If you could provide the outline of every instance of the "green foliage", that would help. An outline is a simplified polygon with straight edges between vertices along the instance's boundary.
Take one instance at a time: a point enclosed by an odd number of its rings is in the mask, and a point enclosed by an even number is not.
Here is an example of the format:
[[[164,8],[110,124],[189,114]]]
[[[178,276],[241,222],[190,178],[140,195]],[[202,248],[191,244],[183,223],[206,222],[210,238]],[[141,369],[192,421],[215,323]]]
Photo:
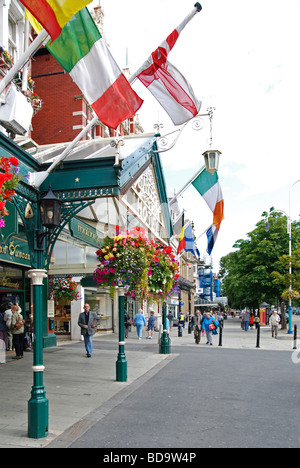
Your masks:
[[[259,221],[254,230],[247,235],[247,240],[237,240],[233,247],[237,249],[221,259],[220,264],[220,275],[222,282],[223,294],[228,297],[230,306],[239,309],[247,306],[256,309],[264,301],[270,304],[276,303],[281,297],[283,292],[290,283],[289,266],[290,258],[288,254],[289,250],[289,236],[287,230],[287,217],[271,208],[271,213],[268,218],[269,232],[265,231],[265,220]],[[298,290],[300,285],[300,223],[294,222],[292,226],[292,253],[293,289]],[[267,212],[262,214],[266,218]]]

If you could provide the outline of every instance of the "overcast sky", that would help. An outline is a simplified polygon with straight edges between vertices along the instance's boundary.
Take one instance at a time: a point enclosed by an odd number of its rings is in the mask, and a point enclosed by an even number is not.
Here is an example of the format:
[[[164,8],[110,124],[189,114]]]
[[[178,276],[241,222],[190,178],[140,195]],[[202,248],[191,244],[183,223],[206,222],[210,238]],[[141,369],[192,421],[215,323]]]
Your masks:
[[[299,85],[300,81],[299,51],[300,45],[300,0],[253,0],[249,2],[238,0],[201,0],[203,9],[192,21],[182,33],[169,58],[188,80],[203,103],[201,112],[206,113],[207,107],[216,107],[213,123],[213,146],[222,152],[219,175],[225,202],[225,219],[222,224],[218,239],[212,254],[214,270],[218,270],[219,259],[233,250],[232,246],[237,239],[244,239],[260,219],[263,211],[267,211],[273,206],[288,213],[290,187],[300,179],[299,109],[300,101]],[[105,12],[105,33],[115,59],[122,68],[125,64],[127,48],[130,70],[134,72],[193,8],[195,1],[153,0],[149,2],[138,0],[100,0]],[[204,118],[204,128],[199,132],[194,131],[189,123],[175,149],[162,156],[168,190],[176,193],[197,171],[203,164],[202,153],[209,148],[209,120]],[[139,113],[141,122],[146,132],[152,132],[154,124],[158,121],[164,125],[161,135],[175,130],[168,116],[146,89],[137,83],[132,86],[145,101]],[[180,200],[181,207],[187,209],[187,216],[194,221],[198,237],[212,222],[212,214],[199,194],[191,187]],[[300,213],[300,182],[291,190],[291,218],[298,221]],[[203,254],[206,248],[206,240],[204,235],[199,242],[199,248]]]

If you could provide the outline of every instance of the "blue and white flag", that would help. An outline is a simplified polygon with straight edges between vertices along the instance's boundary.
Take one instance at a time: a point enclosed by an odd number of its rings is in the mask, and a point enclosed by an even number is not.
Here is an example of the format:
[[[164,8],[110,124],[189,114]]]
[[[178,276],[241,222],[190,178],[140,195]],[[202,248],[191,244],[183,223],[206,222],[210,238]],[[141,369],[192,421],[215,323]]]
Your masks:
[[[200,258],[200,253],[196,245],[195,246],[194,238],[191,225],[192,224],[188,224],[185,228],[184,234],[185,236],[185,242],[186,244],[185,251],[190,252],[197,258]]]

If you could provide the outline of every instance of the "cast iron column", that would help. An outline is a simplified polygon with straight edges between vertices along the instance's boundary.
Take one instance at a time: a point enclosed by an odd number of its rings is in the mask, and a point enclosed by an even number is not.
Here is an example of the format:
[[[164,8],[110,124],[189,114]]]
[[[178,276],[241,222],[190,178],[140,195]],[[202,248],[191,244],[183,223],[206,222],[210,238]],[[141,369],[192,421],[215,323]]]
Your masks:
[[[124,288],[118,288],[119,302],[119,349],[118,358],[116,364],[116,380],[119,382],[127,382],[127,364],[125,352],[125,336],[124,313],[124,306],[125,302],[124,293]]]
[[[171,353],[170,346],[171,342],[167,328],[167,322],[166,311],[167,305],[165,302],[163,305],[163,333],[161,338],[160,347],[160,354],[169,354]]]
[[[47,277],[47,273],[46,270],[41,269],[29,270],[28,276],[32,279],[33,289],[34,335],[33,360],[33,386],[31,392],[31,398],[28,402],[28,436],[31,438],[37,439],[45,437],[48,435],[48,401],[43,383],[43,374],[44,370],[43,359],[43,325],[42,302],[43,279]],[[39,251],[39,255],[42,257],[43,253]]]

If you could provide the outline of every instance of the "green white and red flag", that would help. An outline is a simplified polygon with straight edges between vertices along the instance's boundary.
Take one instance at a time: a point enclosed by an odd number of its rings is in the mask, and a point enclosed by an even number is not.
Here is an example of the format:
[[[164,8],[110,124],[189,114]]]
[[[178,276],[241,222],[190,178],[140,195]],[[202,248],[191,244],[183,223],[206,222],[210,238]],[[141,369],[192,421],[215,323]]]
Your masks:
[[[80,89],[102,123],[110,128],[116,129],[120,124],[130,117],[134,116],[143,103],[143,101],[132,88],[111,54],[87,8],[83,8],[71,18],[69,22],[65,25],[59,37],[54,41],[45,46],[60,64],[70,75]],[[36,27],[33,21],[32,26]]]

